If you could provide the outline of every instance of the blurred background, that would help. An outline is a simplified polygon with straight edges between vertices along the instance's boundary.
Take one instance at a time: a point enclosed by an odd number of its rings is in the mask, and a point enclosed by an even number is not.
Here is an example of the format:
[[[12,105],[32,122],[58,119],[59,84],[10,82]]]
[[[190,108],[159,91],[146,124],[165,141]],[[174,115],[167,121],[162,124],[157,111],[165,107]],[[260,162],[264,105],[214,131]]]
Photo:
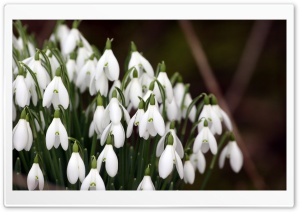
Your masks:
[[[236,174],[232,171],[227,160],[223,171],[216,166],[207,185],[208,190],[229,190],[234,189],[247,190],[252,189],[285,190],[286,186],[286,41],[286,22],[279,20],[266,21],[262,20],[199,20],[195,21],[135,20],[122,20],[118,21],[104,20],[83,20],[78,28],[88,41],[102,51],[107,38],[113,38],[112,49],[120,64],[122,76],[124,62],[129,50],[130,41],[134,41],[138,48],[154,67],[163,60],[167,66],[167,72],[169,76],[176,72],[180,72],[183,77],[185,83],[190,83],[190,91],[193,98],[203,92],[211,93],[207,85],[211,83],[210,79],[203,77],[203,73],[211,71],[219,87],[220,94],[216,96],[223,96],[236,124],[244,145],[249,156],[246,163],[250,160],[254,166],[254,171],[244,166],[240,173]],[[28,32],[34,34],[37,40],[39,48],[42,48],[43,41],[49,38],[55,25],[56,21],[48,20],[22,20],[23,24],[27,25]],[[199,189],[204,177],[197,172],[195,183],[191,186],[186,186],[185,189]],[[196,62],[195,58],[202,58],[202,62],[207,60],[209,70],[205,70],[205,66]],[[203,54],[197,56],[197,48],[199,44]],[[72,21],[66,21],[68,26],[72,27]],[[210,162],[210,157],[206,157],[208,166]],[[261,183],[255,182],[258,177]],[[255,172],[255,177],[251,176]]]

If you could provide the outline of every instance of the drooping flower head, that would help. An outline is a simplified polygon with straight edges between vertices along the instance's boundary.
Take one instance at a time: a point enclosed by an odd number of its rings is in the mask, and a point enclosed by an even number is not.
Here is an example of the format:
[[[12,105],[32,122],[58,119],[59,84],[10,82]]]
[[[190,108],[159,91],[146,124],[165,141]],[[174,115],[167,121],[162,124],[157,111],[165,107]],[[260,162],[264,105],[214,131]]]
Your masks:
[[[106,190],[105,187],[105,185],[97,169],[97,162],[95,156],[92,156],[92,158],[91,169],[89,173],[85,178],[82,183],[80,190]]]
[[[16,105],[21,106],[19,107],[24,107],[30,103],[30,97],[31,95],[28,87],[25,81],[24,74],[23,76],[24,72],[23,68],[22,66],[17,77],[14,81],[12,85],[13,91],[14,94],[15,92],[15,101]]]
[[[191,161],[190,160],[190,156],[187,154],[185,154],[185,162],[183,167],[184,173],[184,182],[186,183],[193,184],[195,179],[195,171],[194,166],[193,166]]]
[[[83,161],[78,151],[78,146],[76,142],[75,142],[73,146],[73,152],[67,166],[67,176],[68,180],[71,184],[75,184],[79,178],[80,181],[82,183],[85,177],[85,166]]]
[[[150,172],[150,163],[145,170],[145,172],[144,176],[137,189],[137,190],[144,191],[148,191],[155,190],[155,188],[151,179]]]
[[[126,104],[127,106],[130,102],[135,110],[138,107],[139,103],[140,102],[139,97],[142,97],[142,86],[139,81],[138,78],[138,72],[135,68],[133,72],[133,77],[128,85],[125,90],[125,96]]]
[[[127,130],[126,133],[126,137],[129,138],[131,136],[133,129],[134,126],[138,126],[145,112],[144,110],[145,104],[143,100],[141,99],[139,103],[138,109],[136,113],[134,115],[130,120],[128,124]]]
[[[28,174],[27,178],[27,182],[28,190],[35,190],[37,186],[38,184],[39,186],[39,190],[43,190],[44,186],[44,177],[39,165],[39,162],[38,155],[36,155],[34,161],[34,162]]]
[[[229,131],[232,131],[232,125],[230,120],[228,116],[225,111],[221,109],[222,108],[218,105],[217,98],[213,95],[211,95],[212,110],[217,114],[221,122],[225,122],[224,123],[226,127]],[[214,132],[213,133],[214,135]]]

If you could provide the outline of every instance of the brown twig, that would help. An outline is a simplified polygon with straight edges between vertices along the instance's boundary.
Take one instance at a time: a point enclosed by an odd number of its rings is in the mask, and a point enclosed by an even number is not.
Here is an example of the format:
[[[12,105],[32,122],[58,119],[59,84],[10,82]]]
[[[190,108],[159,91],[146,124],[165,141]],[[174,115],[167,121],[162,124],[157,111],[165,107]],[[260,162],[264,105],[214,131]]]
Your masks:
[[[220,93],[220,88],[218,83],[209,64],[203,49],[201,43],[196,34],[190,21],[185,20],[181,20],[179,23],[189,45],[197,65],[200,73],[203,77],[207,87],[209,91],[215,94],[219,101],[219,105],[225,110],[232,121],[233,126],[233,130],[238,143],[244,156],[244,168],[246,172],[252,181],[256,189],[265,189],[266,185],[263,178],[258,172],[251,158],[246,146],[243,141],[239,131],[235,122],[232,117],[232,115],[226,102],[221,92]]]
[[[230,107],[232,114],[239,104],[248,85],[252,75],[254,71],[260,55],[263,49],[263,47],[272,24],[272,20],[266,20],[264,21],[260,20],[255,21],[246,44],[239,63],[235,74],[229,88],[226,93],[225,97]]]

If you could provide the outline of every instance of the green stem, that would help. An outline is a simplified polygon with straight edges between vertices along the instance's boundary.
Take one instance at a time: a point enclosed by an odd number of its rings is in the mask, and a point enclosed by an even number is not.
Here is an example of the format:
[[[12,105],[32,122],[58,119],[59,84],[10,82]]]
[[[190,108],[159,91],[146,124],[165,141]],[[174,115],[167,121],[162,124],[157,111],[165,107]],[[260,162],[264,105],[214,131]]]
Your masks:
[[[96,146],[97,140],[97,135],[94,131],[94,133],[92,141],[91,151],[90,155],[95,155]]]
[[[204,190],[211,175],[214,168],[215,163],[217,159],[218,154],[220,151],[220,150],[224,144],[228,137],[228,133],[226,132],[221,138],[220,142],[218,146],[218,153],[215,155],[214,156],[211,162],[208,170],[206,174],[200,189],[203,190]]]
[[[23,151],[20,151],[19,154],[21,160],[26,174],[27,172],[28,174],[29,169],[27,165],[27,164]]]

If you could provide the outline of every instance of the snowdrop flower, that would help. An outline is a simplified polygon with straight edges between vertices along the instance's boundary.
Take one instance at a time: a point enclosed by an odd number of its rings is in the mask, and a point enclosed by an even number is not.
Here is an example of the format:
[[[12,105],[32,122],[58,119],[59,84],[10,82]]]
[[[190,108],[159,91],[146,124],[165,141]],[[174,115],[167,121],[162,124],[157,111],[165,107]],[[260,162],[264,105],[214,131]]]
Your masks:
[[[161,84],[163,87],[165,91],[167,101],[168,101],[170,104],[173,99],[173,90],[172,85],[166,73],[166,67],[164,62],[162,62],[160,66],[160,72],[158,75],[157,79]],[[154,91],[154,92],[159,103],[162,103],[162,96],[160,92],[160,90],[158,86],[155,86]]]
[[[107,77],[110,81],[113,81],[118,80],[120,70],[118,62],[111,49],[111,41],[113,40],[107,39],[105,50],[103,54],[99,60],[97,66],[97,70],[104,70],[105,73]]]
[[[39,51],[37,51],[34,58],[34,61],[32,62],[28,65],[29,67],[33,72],[36,76],[39,86],[41,89],[45,90],[50,81],[50,77],[48,73],[44,67],[42,65],[39,54],[40,54]],[[32,78],[31,74],[27,74],[28,77]],[[32,80],[33,82],[33,79]]]
[[[207,120],[205,120],[203,124],[204,127],[201,130],[195,139],[193,148],[193,152],[196,153],[200,150],[204,153],[205,153],[210,149],[213,155],[214,153],[214,156],[217,152],[218,146],[217,148],[217,143],[215,138],[209,129]]]
[[[103,122],[102,124],[104,128],[106,128],[110,122],[110,121],[115,124],[121,123],[120,122],[122,118],[122,114],[123,114],[124,118],[127,123],[128,124],[130,120],[130,117],[127,111],[119,101],[118,102],[117,96],[117,92],[115,89],[112,94],[112,98],[109,103],[105,109],[104,115]],[[115,139],[116,141],[116,136]]]
[[[67,109],[69,105],[69,96],[68,92],[63,83],[61,77],[61,68],[59,67],[56,71],[56,75],[51,82],[50,82],[45,91],[43,101],[43,107],[47,106],[48,108],[51,104],[52,102],[54,109],[58,109],[59,107],[57,106],[62,105],[64,109]]]
[[[108,91],[109,87],[108,83],[108,79],[103,69],[97,69],[99,68],[97,65],[97,67],[93,73],[92,72],[90,83],[89,90],[91,95],[93,95],[97,92],[100,92],[102,95],[107,96]]]
[[[86,61],[93,53],[94,52],[90,51],[85,47],[84,46],[82,42],[81,40],[78,45],[77,56],[76,60],[76,64],[79,72],[84,65]],[[96,61],[98,60],[94,59],[96,63]]]
[[[151,190],[155,190],[155,188],[151,179],[150,172],[150,164],[149,164],[146,169],[145,172],[144,176],[137,189],[138,190],[144,191]]]
[[[27,151],[29,151],[32,145],[33,139],[32,131],[29,122],[29,117],[26,113],[25,109],[23,109],[20,119],[15,127],[14,126],[13,133],[13,149],[16,149],[17,151],[21,151],[24,149]]]
[[[91,81],[91,77],[94,73],[96,70],[96,66],[94,60],[94,55],[90,55],[92,56],[87,61],[83,67],[79,71],[76,82],[76,86],[80,88],[80,92],[83,93],[90,85]]]
[[[133,73],[133,77],[128,85],[125,90],[125,95],[126,105],[128,105],[130,101],[132,104],[134,109],[136,109],[138,107],[139,103],[140,102],[139,97],[142,97],[142,87],[138,79],[138,73],[136,69],[134,69]]]
[[[46,145],[48,150],[49,150],[54,146],[56,149],[61,143],[62,148],[66,151],[68,148],[68,135],[66,129],[62,123],[60,118],[60,114],[59,110],[55,110],[53,121],[51,123],[46,133]]]
[[[91,169],[89,173],[83,181],[81,186],[80,190],[105,190],[105,186],[103,181],[97,169],[97,162],[94,156],[93,157],[92,162]]]
[[[92,120],[89,127],[89,131],[88,135],[90,138],[93,137],[95,130],[95,125],[93,120]]]
[[[155,80],[151,82],[149,86],[149,88],[145,94],[144,93],[143,99],[145,102],[152,96],[150,95],[154,95],[155,105],[158,109],[159,108],[158,103],[155,97],[154,91],[153,91],[155,86],[155,82],[156,84]],[[158,86],[157,84],[156,86]]]
[[[128,65],[128,70],[132,68],[133,66],[138,72],[138,76],[143,76],[141,75],[145,72],[144,71],[148,74],[147,75],[153,78],[154,76],[154,71],[151,65],[148,60],[147,60],[138,52],[135,44],[133,43],[135,42],[131,42],[131,51],[132,51],[130,59]]]
[[[133,130],[133,126],[138,126],[141,120],[141,119],[145,112],[144,109],[144,102],[145,101],[141,100],[140,101],[137,112],[135,114],[130,120],[128,124],[127,130],[126,132],[126,136],[128,139],[131,135]],[[143,137],[146,139],[149,137],[149,133],[147,138]]]
[[[211,130],[211,132],[215,134],[216,132],[219,136],[222,132],[222,127],[221,122],[218,116],[212,108],[212,107],[209,103],[209,97],[206,95],[205,94],[204,100],[204,104],[203,108],[201,112],[198,120],[200,120],[203,118],[204,118],[209,121],[209,127]],[[198,125],[198,129],[199,133],[202,129],[203,127],[203,119]]]
[[[204,156],[202,152],[200,151],[196,152],[198,153],[194,153],[190,155],[190,160],[195,170],[197,168],[200,173],[203,174],[205,170],[206,166],[206,161]]]
[[[117,174],[118,170],[118,159],[113,149],[113,135],[109,135],[107,139],[106,144],[103,150],[99,156],[97,162],[97,169],[99,173],[103,162],[105,162],[105,167],[106,171],[110,177],[114,177]]]
[[[28,48],[29,52],[29,55],[32,56],[35,54],[35,47],[32,42],[31,43],[28,39],[27,41]],[[20,49],[18,50],[23,51],[25,47],[23,41],[22,37],[19,37],[18,40],[19,45]]]
[[[176,103],[175,99],[173,97],[173,100],[169,103],[167,100],[166,105],[166,111],[167,117],[169,121],[178,120],[178,122],[181,118],[181,115],[179,107]],[[163,104],[161,104],[160,108],[161,114],[163,110]]]
[[[181,179],[182,179],[184,174],[183,169],[183,165],[179,155],[178,155],[173,146],[173,136],[168,136],[168,142],[166,147],[161,156],[159,160],[158,168],[159,172],[159,176],[164,179],[168,177],[172,171],[173,170],[173,166],[175,163],[177,171]]]
[[[103,126],[102,121],[103,123],[104,111],[103,101],[101,95],[102,94],[98,94],[97,99],[97,105],[93,118],[94,129],[97,134],[100,135],[101,135],[104,129]]]
[[[30,103],[30,92],[25,81],[25,79],[23,75],[23,70],[22,67],[19,74],[17,77],[14,81],[12,86],[13,90],[13,93],[15,93],[15,101],[16,105],[17,105],[23,108],[24,107]]]
[[[28,190],[35,190],[38,184],[39,186],[39,190],[43,190],[44,186],[44,177],[39,165],[38,155],[35,156],[34,162],[28,174],[27,178],[27,182]]]
[[[78,28],[80,22],[78,21],[74,21],[73,24],[72,28],[68,34],[68,36],[64,39],[63,44],[62,53],[65,55],[67,55],[74,51],[74,49],[76,48],[77,42],[78,44],[81,40],[85,48],[87,48],[91,53],[92,51],[92,49],[90,45],[87,41],[82,35],[77,28]]]
[[[139,81],[142,86],[142,91],[144,95],[147,91],[150,84],[154,79],[155,78],[150,76],[146,73],[142,73],[139,79]]]
[[[186,183],[193,184],[195,179],[195,171],[194,167],[191,162],[190,159],[190,158],[187,154],[185,157],[185,161],[183,169],[184,171],[184,182]]]
[[[76,59],[76,53],[74,52],[73,51],[70,55],[69,59],[67,60],[66,67],[68,75],[70,81],[76,82],[78,71],[77,66],[75,61]]]
[[[212,109],[218,116],[220,120],[224,122],[225,125],[229,131],[232,131],[232,125],[230,120],[228,116],[219,106],[217,102],[217,100],[215,96],[213,94],[211,99],[212,103]]]
[[[175,129],[175,123],[173,120],[170,125],[170,129],[166,132],[164,136],[161,137],[157,145],[156,153],[156,157],[159,157],[161,155],[164,150],[164,143],[167,136],[172,136],[174,141],[173,146],[180,158],[183,158],[184,154],[184,152],[182,144],[180,140],[176,134]]]
[[[75,184],[79,178],[82,183],[85,177],[85,166],[83,161],[78,152],[78,146],[75,141],[73,148],[73,152],[67,166],[67,176],[68,180],[71,184]]]
[[[222,168],[224,167],[226,157],[227,158],[229,158],[230,164],[233,171],[237,173],[241,170],[243,163],[243,155],[236,142],[233,135],[232,135],[229,142],[228,143],[224,148],[221,153],[219,159],[219,167]]]
[[[125,132],[123,127],[121,123],[121,122],[116,123],[112,122],[106,127],[101,136],[101,146],[105,145],[104,144],[104,143],[109,135],[112,134],[114,135],[114,146],[117,148],[123,147],[125,140]]]
[[[158,134],[161,136],[163,136],[165,132],[165,124],[163,119],[161,115],[158,110],[158,109],[155,105],[155,100],[154,95],[151,95],[149,105],[147,110],[141,119],[140,123],[139,124],[139,136],[142,137],[147,133],[147,130],[151,136],[155,136]]]
[[[61,48],[59,49],[63,49],[63,44],[64,46],[65,41],[68,36],[70,32],[70,31],[69,27],[65,24],[59,24],[57,28],[55,34],[55,38],[60,42],[60,46]]]

